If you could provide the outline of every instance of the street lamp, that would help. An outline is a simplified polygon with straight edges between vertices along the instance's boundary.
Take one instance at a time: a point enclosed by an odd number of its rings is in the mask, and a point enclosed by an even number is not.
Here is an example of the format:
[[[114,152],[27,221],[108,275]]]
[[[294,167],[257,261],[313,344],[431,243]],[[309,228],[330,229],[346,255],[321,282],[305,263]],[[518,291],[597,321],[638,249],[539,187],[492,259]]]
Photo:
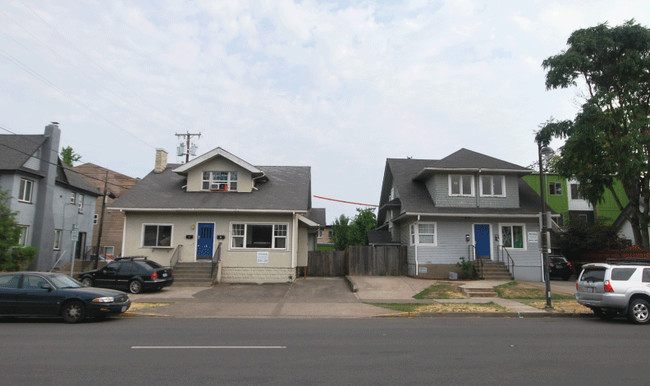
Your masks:
[[[540,215],[541,225],[540,241],[539,241],[542,251],[542,261],[544,274],[546,303],[545,309],[552,309],[551,298],[551,293],[549,271],[549,260],[548,253],[547,236],[548,230],[546,222],[546,216],[545,185],[544,181],[542,157],[547,158],[554,154],[553,149],[547,146],[542,147],[541,142],[538,142],[539,172],[541,196],[541,211]]]

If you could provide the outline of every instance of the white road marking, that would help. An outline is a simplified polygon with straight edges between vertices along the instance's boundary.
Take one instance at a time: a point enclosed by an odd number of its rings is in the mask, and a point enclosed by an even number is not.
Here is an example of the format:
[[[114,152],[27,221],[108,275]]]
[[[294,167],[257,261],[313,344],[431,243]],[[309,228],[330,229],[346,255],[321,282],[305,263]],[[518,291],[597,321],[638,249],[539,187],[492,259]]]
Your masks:
[[[131,349],[286,349],[286,346],[132,346]]]

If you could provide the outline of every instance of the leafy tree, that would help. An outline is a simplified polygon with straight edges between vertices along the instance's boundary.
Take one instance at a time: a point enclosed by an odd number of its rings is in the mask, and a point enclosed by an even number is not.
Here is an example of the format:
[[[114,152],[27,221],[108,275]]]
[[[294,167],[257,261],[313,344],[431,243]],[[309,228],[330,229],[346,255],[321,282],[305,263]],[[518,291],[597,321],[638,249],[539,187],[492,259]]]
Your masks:
[[[0,190],[0,267],[4,266],[4,263],[11,260],[11,248],[18,244],[20,236],[20,229],[15,221],[16,212],[12,212],[9,207],[9,202],[10,196],[8,192]]]
[[[342,215],[338,217],[332,225],[333,234],[332,236],[336,250],[344,250],[351,246],[361,246],[368,245],[367,232],[376,228],[376,217],[374,213],[374,209],[363,209],[357,208],[357,214],[351,221],[349,217]]]
[[[334,222],[332,225],[332,238],[336,250],[345,250],[349,246],[350,220],[347,216],[341,214]]]
[[[632,210],[626,213],[633,229],[635,243],[645,248],[649,247],[648,227],[650,208],[650,86],[650,30],[632,20],[613,28],[603,24],[573,32],[568,40],[568,49],[543,61],[543,66],[546,71],[546,89],[568,88],[577,85],[579,80],[586,88],[585,101],[574,120],[557,121],[553,119],[546,122],[536,136],[536,141],[547,146],[553,136],[566,139],[561,158],[555,165],[557,172],[564,177],[575,178],[580,184],[580,193],[592,203],[600,202],[606,189],[613,193],[619,208],[623,210],[620,199],[613,189],[614,178],[620,179]]]
[[[602,251],[612,249],[617,247],[620,240],[618,236],[618,229],[612,225],[603,225],[597,221],[593,224],[588,224],[578,221],[571,221],[562,233],[558,233],[559,241],[559,246],[564,256],[571,260],[579,259],[580,256],[586,253]]]
[[[73,164],[81,159],[81,157],[79,154],[75,153],[71,146],[69,146],[61,148],[61,152],[62,162],[71,167],[75,166]]]
[[[361,246],[369,245],[368,244],[367,232],[376,229],[376,217],[373,208],[363,209],[357,208],[357,214],[353,220],[350,229],[350,245]]]

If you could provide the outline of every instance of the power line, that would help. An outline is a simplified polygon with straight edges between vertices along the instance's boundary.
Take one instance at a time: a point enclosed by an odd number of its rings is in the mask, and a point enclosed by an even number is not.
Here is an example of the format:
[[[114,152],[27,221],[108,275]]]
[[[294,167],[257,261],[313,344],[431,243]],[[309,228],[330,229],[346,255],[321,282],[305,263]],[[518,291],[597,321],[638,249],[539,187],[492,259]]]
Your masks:
[[[332,201],[341,203],[357,205],[372,207],[376,208],[379,206],[377,205],[371,204],[367,204],[342,200],[324,197],[316,195],[313,195],[314,199],[315,198]]]

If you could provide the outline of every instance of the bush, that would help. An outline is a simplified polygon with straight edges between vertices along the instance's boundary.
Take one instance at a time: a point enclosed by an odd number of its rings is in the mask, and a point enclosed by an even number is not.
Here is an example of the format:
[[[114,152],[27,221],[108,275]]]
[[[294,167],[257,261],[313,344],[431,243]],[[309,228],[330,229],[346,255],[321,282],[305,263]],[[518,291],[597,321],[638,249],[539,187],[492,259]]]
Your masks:
[[[460,269],[460,278],[463,279],[471,279],[475,278],[475,274],[474,265],[472,261],[467,260],[466,261],[464,257],[461,257],[459,262],[456,264]]]
[[[34,247],[14,247],[6,257],[0,263],[0,270],[5,271],[19,271],[28,267],[35,258],[37,254],[38,249]]]

